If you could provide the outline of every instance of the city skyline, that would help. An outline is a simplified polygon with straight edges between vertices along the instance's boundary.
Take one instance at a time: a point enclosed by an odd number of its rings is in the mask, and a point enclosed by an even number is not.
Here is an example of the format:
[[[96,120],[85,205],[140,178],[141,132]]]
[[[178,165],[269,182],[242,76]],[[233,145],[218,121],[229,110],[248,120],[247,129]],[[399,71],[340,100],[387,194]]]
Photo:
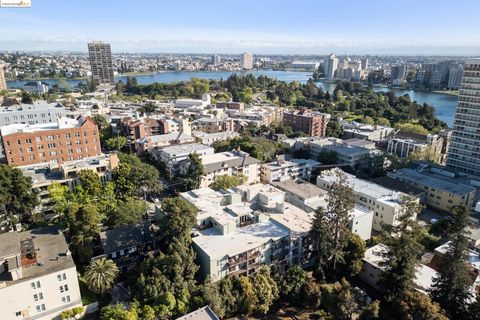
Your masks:
[[[113,53],[129,52],[202,53],[227,53],[238,54],[247,51],[257,54],[313,54],[326,55],[331,53],[402,55],[476,55],[480,50],[480,27],[471,22],[480,8],[480,2],[466,0],[453,3],[445,1],[433,1],[390,3],[371,1],[364,3],[339,2],[335,3],[304,1],[297,3],[293,15],[291,4],[266,1],[259,3],[248,1],[226,5],[219,1],[179,3],[160,3],[150,2],[141,7],[133,3],[108,1],[96,2],[61,2],[33,0],[31,8],[13,9],[4,7],[0,11],[0,25],[5,25],[0,31],[0,47],[4,50],[35,51],[71,51],[86,52],[86,43],[95,40],[111,42]],[[70,13],[74,13],[75,19],[73,23]]]

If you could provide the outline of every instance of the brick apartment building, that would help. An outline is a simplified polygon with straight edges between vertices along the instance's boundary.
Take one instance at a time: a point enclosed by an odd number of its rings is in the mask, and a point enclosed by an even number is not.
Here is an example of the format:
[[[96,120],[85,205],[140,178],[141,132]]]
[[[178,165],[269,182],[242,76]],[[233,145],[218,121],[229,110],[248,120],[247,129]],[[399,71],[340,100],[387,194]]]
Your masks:
[[[330,114],[314,112],[309,112],[302,110],[297,112],[293,111],[287,112],[286,110],[283,115],[283,120],[284,124],[290,126],[294,132],[300,131],[304,132],[310,136],[317,136],[324,137],[326,133],[326,128],[329,121],[331,117]]]
[[[59,118],[57,122],[41,124],[13,124],[1,127],[2,143],[7,163],[11,165],[22,166],[43,163],[60,163],[101,155],[101,151],[99,134],[97,126],[91,118],[87,117],[85,118],[81,117],[77,119],[63,118]]]
[[[137,120],[130,117],[122,118],[119,124],[119,129],[122,134],[127,137],[132,141],[145,138],[145,137],[150,136],[164,134],[173,132],[177,132],[180,130],[178,128],[179,124],[173,120],[165,119],[142,118]]]

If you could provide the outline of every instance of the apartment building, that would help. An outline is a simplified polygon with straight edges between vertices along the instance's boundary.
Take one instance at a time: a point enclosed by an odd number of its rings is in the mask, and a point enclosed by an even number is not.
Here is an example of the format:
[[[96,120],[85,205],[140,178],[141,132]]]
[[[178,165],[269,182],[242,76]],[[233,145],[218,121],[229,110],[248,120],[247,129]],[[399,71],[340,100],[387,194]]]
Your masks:
[[[252,106],[243,110],[227,109],[225,111],[228,116],[227,120],[231,121],[233,126],[232,129],[227,129],[229,130],[238,131],[242,128],[252,125],[256,127],[269,126],[273,123],[283,122],[283,109],[273,105],[262,105],[260,106]]]
[[[135,119],[130,117],[126,117],[121,119],[117,126],[120,133],[130,139],[130,141],[134,142],[139,139],[142,139],[149,136],[160,135],[175,132],[181,131],[181,124],[171,119],[140,118],[138,117]]]
[[[182,132],[174,132],[170,133],[157,135],[147,136],[141,139],[135,140],[135,149],[138,154],[143,154],[155,148],[161,148],[174,145],[181,144],[193,143],[197,140],[195,138],[189,135]]]
[[[253,55],[249,52],[245,52],[241,54],[240,63],[240,67],[245,70],[249,70],[253,69]]]
[[[200,187],[206,187],[215,181],[217,177],[225,175],[233,176],[234,175],[241,175],[245,177],[245,184],[251,184],[259,182],[260,178],[260,165],[261,161],[252,157],[247,153],[239,150],[235,150],[231,151],[202,155],[200,158],[204,168],[205,173],[201,180]],[[185,172],[188,168],[189,164],[188,160],[180,164],[180,172]]]
[[[53,218],[53,208],[49,197],[48,188],[51,184],[56,183],[67,186],[73,190],[79,182],[78,177],[79,172],[83,170],[90,170],[98,174],[103,184],[112,179],[113,170],[117,168],[119,164],[119,160],[116,154],[103,155],[72,161],[68,161],[61,164],[53,163],[44,163],[19,167],[22,171],[24,176],[32,178],[32,188],[38,195],[40,204],[34,209],[35,213],[41,213],[47,218]]]
[[[327,191],[318,187],[315,185],[299,179],[297,180],[289,180],[278,182],[271,182],[272,185],[285,193],[285,201],[286,201],[307,212],[311,213],[320,208],[327,210],[329,196]],[[370,240],[371,235],[374,211],[360,205],[356,204],[349,214],[349,227],[352,232],[360,236],[364,240]]]
[[[339,175],[343,175],[346,179],[346,183],[351,187],[355,195],[357,204],[365,207],[374,212],[372,229],[376,231],[380,231],[383,225],[398,225],[398,215],[401,214],[403,200],[407,195],[403,193],[394,191],[368,181],[356,178],[354,175],[348,174],[337,168],[320,172],[322,173],[317,177],[317,186],[326,190],[328,190],[330,186],[333,182],[339,181]],[[414,198],[418,202],[418,198]]]
[[[240,111],[245,109],[245,104],[242,102],[218,102],[217,101],[216,106],[218,109],[227,109],[236,110],[240,110]]]
[[[264,183],[270,183],[274,181],[283,181],[291,179],[309,179],[314,168],[318,167],[320,163],[314,160],[308,159],[292,159],[286,160],[284,156],[277,156],[276,161],[264,164],[261,165],[261,181]]]
[[[227,128],[224,121],[221,119],[205,117],[203,117],[193,121],[191,124],[191,127],[193,131],[201,131],[209,134],[214,133],[222,132],[226,131]]]
[[[8,164],[22,166],[40,163],[62,163],[67,161],[80,160],[88,157],[92,157],[101,155],[100,141],[98,128],[94,121],[89,117],[83,118],[81,117],[77,119],[59,118],[56,123],[28,124],[13,124],[1,127],[1,133],[4,152]]]
[[[92,77],[93,84],[96,86],[101,85],[113,85],[115,84],[113,67],[111,51],[111,47],[109,43],[99,42],[91,42],[93,43],[88,43],[89,59],[91,67]]]
[[[467,59],[464,66],[454,123],[453,127],[452,140],[448,153],[447,165],[451,168],[471,175],[480,176],[480,147],[478,143],[480,139],[480,58],[474,59]]]
[[[372,125],[361,123],[353,122],[342,123],[343,133],[343,139],[353,139],[351,138],[363,139],[377,142],[385,140],[394,133],[395,129],[390,127],[377,125]]]
[[[328,138],[313,141],[309,141],[308,146],[311,157],[318,159],[321,153],[332,152],[335,156],[336,163],[348,165],[352,168],[357,168],[365,164],[369,163],[372,155],[375,151],[368,147],[352,144],[340,139],[332,138]]]
[[[380,289],[378,282],[385,270],[386,255],[389,249],[386,245],[380,243],[366,250],[364,257],[362,260],[362,268],[358,276],[364,281],[376,289]],[[433,283],[434,278],[437,276],[437,272],[432,268],[424,264],[418,264],[415,268],[415,277],[414,281],[415,285],[415,289],[424,294],[428,294],[429,290]]]
[[[214,154],[214,148],[202,144],[194,143],[189,144],[184,144],[176,145],[165,147],[161,149],[153,149],[150,153],[155,160],[164,164],[170,173],[174,175],[179,172],[180,168],[180,163],[184,160],[188,159],[189,155],[195,153],[201,156]]]
[[[449,212],[453,206],[464,206],[471,209],[475,203],[476,188],[470,185],[465,184],[455,179],[454,173],[435,166],[420,165],[418,168],[404,168],[396,171],[388,172],[388,176],[395,179],[409,184],[425,191],[425,196],[424,198],[426,205],[433,209],[437,209],[442,211]]]
[[[218,141],[228,141],[239,136],[239,133],[234,131],[225,131],[214,133],[206,133],[202,131],[193,131],[191,136],[194,136],[198,142],[209,146]]]
[[[150,252],[153,248],[153,231],[150,222],[146,221],[147,222],[136,224],[132,224],[111,229],[100,232],[100,236],[102,251],[98,256],[92,257],[92,261],[101,258],[110,259],[114,261],[121,272],[124,272],[130,270],[145,258],[148,252]]]
[[[2,304],[0,311],[0,318],[5,320],[26,319],[46,320],[55,319],[63,311],[75,307],[82,306],[80,291],[77,276],[77,271],[64,236],[57,227],[46,227],[40,229],[36,229],[23,232],[11,232],[0,234],[0,300]]]
[[[255,272],[263,265],[275,265],[281,267],[294,264],[304,264],[308,259],[308,249],[304,240],[308,235],[313,216],[298,208],[284,201],[283,192],[269,185],[257,184],[237,187],[224,193],[214,191],[209,188],[203,188],[183,193],[179,195],[198,209],[197,221],[199,225],[198,230],[192,240],[200,265],[200,272],[203,277],[209,276],[214,282],[228,276],[248,275]]]
[[[447,130],[438,134],[431,134],[425,135],[402,131],[399,131],[392,136],[388,141],[387,152],[391,154],[395,154],[400,157],[408,157],[413,152],[417,150],[422,150],[429,148],[433,153],[437,155],[439,160],[443,161],[444,156],[448,148],[448,144],[450,140],[450,134]]]
[[[330,114],[315,112],[307,112],[305,109],[300,111],[296,111],[284,112],[283,117],[283,121],[284,125],[290,126],[294,132],[299,131],[303,132],[310,136],[316,136],[325,137],[327,125],[331,118]]]
[[[14,105],[6,107],[2,107],[0,110],[0,127],[12,124],[36,124],[57,122],[56,121],[60,118],[66,117],[65,107],[58,103],[49,103],[45,101],[36,101],[32,104],[26,104]]]

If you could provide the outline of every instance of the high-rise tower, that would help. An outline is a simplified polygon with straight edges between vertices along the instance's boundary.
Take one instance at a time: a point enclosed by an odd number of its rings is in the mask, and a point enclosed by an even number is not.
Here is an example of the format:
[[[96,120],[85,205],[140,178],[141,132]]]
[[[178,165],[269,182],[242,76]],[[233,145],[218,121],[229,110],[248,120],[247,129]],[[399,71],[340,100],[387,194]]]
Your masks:
[[[447,160],[447,166],[456,170],[470,174],[480,176],[480,57],[473,59],[467,59],[464,66],[453,128],[452,137]]]
[[[92,79],[95,86],[102,85],[114,85],[114,78],[112,58],[111,52],[111,48],[110,44],[102,42],[93,42],[88,44],[89,58],[91,66],[92,75]]]

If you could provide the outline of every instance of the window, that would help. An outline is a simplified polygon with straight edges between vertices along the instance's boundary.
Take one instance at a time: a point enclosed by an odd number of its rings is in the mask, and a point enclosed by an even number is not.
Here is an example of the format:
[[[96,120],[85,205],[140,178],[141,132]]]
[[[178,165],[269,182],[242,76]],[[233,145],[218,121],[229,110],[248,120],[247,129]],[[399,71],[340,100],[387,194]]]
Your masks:
[[[21,315],[22,314],[21,311],[17,311],[15,314],[16,317],[17,315],[17,317]]]
[[[57,277],[58,281],[62,281],[62,278],[61,274],[58,274]]]
[[[42,300],[43,300],[43,293],[39,292],[41,293],[35,294],[34,295],[34,299],[35,301]]]
[[[37,282],[32,282],[31,285],[32,289],[36,289],[41,288],[41,286],[40,281],[35,281]]]
[[[63,273],[62,275],[62,279],[65,280],[66,280],[66,273]]]
[[[44,311],[46,310],[45,304],[41,304],[41,310]]]
[[[68,295],[63,297],[62,298],[62,302],[64,303],[68,303],[72,300],[70,300],[70,296]]]
[[[62,294],[64,291],[64,287],[62,286],[60,286],[59,289]]]
[[[61,293],[68,291],[69,289],[67,284],[64,285],[59,287]]]

